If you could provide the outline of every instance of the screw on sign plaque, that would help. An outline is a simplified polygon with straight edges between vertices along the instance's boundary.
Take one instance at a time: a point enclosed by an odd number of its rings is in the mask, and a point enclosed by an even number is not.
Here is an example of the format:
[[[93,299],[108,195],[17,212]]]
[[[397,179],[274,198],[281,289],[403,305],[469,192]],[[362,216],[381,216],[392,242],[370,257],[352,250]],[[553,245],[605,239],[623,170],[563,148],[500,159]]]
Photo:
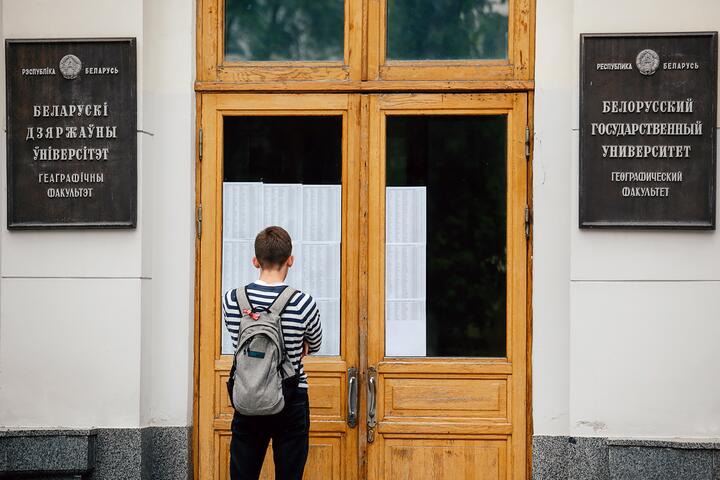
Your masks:
[[[717,32],[663,34],[581,34],[579,227],[584,228],[660,228],[715,229],[717,70]]]
[[[113,39],[6,40],[8,216],[8,228],[135,228],[137,212],[137,106],[136,41],[132,38]]]

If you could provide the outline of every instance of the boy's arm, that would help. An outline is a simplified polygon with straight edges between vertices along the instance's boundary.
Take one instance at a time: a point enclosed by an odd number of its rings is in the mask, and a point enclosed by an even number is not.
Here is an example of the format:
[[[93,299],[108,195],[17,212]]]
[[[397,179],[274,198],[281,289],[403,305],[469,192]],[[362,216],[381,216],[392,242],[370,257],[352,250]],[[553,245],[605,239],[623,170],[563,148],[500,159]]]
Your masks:
[[[233,345],[236,345],[239,329],[241,316],[237,302],[236,291],[233,289],[224,294],[222,304],[222,316],[226,327],[232,339]]]
[[[310,317],[306,325],[305,336],[305,340],[308,346],[308,354],[319,352],[322,340],[322,327],[320,321],[320,313],[313,299]]]

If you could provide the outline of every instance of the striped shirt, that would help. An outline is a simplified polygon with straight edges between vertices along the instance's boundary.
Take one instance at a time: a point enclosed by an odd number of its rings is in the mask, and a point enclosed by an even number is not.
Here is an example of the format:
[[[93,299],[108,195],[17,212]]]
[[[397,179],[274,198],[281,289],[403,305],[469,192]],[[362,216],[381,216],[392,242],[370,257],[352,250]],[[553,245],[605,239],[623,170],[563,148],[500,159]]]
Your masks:
[[[299,388],[307,388],[307,377],[304,370],[301,358],[304,339],[309,343],[309,353],[317,353],[321,347],[322,333],[319,310],[313,298],[308,294],[298,291],[291,298],[281,316],[283,336],[287,353],[293,365],[300,375]],[[258,281],[247,285],[247,294],[251,305],[254,309],[269,308],[281,291],[285,288],[285,284],[268,284],[264,282]],[[225,292],[223,300],[223,318],[232,340],[234,352],[237,348],[238,334],[240,322],[242,316],[238,303],[236,289]]]

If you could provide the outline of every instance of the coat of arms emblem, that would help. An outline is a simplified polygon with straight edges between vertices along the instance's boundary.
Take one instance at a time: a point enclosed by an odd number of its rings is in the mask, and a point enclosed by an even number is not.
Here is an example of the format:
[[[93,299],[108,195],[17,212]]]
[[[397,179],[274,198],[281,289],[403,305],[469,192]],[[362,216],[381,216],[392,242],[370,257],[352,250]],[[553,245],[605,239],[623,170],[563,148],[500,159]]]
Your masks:
[[[59,63],[59,68],[61,73],[65,79],[76,79],[82,68],[82,63],[78,57],[71,54],[63,56]]]
[[[660,62],[659,55],[654,50],[650,49],[645,49],[638,54],[636,58],[636,63],[637,67],[641,74],[648,76],[653,75],[656,71],[658,67]]]

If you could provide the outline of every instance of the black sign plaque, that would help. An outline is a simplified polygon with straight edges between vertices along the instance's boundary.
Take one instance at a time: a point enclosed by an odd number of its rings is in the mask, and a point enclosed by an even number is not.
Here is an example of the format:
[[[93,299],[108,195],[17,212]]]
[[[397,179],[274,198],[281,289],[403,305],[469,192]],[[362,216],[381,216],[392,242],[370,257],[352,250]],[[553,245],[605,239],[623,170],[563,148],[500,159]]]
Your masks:
[[[580,104],[579,227],[584,228],[607,227],[715,229],[717,69],[717,32],[646,34],[581,34],[580,83]]]
[[[134,38],[113,39],[6,40],[6,73],[8,212],[7,226],[11,229],[34,228],[135,228],[137,212],[137,107],[136,42]]]

